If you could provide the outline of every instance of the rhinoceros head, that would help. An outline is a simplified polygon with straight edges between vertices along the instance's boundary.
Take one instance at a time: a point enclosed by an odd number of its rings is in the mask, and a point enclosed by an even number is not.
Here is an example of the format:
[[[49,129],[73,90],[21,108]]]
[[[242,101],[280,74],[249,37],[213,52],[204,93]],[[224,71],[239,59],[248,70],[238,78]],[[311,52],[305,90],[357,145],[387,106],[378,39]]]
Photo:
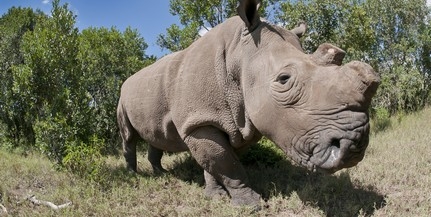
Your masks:
[[[305,30],[305,23],[290,31],[257,19],[258,15],[259,1],[241,1],[238,11],[245,24],[242,41],[243,45],[242,66],[241,70],[245,107],[251,121],[259,132],[273,141],[298,163],[312,170],[322,170],[328,172],[334,172],[340,169],[354,166],[363,159],[369,138],[369,116],[368,111],[372,97],[375,93],[379,83],[379,78],[370,65],[357,61],[352,62],[342,65],[345,52],[336,46],[324,43],[312,54],[307,54],[302,50],[298,36],[302,35]]]

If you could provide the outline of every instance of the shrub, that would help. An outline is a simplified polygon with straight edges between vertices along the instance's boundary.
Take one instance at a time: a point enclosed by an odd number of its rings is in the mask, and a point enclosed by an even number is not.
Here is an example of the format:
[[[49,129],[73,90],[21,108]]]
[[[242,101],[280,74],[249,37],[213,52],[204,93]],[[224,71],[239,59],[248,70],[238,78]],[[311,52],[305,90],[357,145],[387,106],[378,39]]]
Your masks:
[[[416,111],[421,109],[425,106],[429,90],[428,87],[425,76],[417,70],[412,67],[400,66],[399,65],[394,67],[390,70],[383,70],[381,73],[381,83],[375,98],[374,101],[374,107],[381,108],[385,108],[391,115],[401,111],[408,112]]]
[[[102,156],[103,149],[104,145],[104,140],[100,139],[95,136],[91,138],[89,145],[82,142],[78,144],[70,143],[66,146],[65,156],[62,160],[62,165],[68,170],[84,179],[98,183],[102,185],[106,184],[107,178],[107,167],[105,161],[105,157]]]
[[[107,168],[105,164],[105,157],[102,155],[105,151],[105,141],[94,135],[85,141],[79,138],[79,131],[76,127],[72,127],[67,121],[65,117],[58,117],[52,118],[50,117],[43,121],[37,121],[35,126],[36,136],[36,145],[40,151],[54,161],[57,167],[61,169],[63,168],[82,178],[102,185],[106,184],[107,176]]]
[[[390,115],[389,111],[385,108],[381,107],[377,108],[371,113],[371,131],[375,133],[377,133],[381,131],[383,131],[391,126],[391,122]]]
[[[72,128],[67,122],[65,117],[49,117],[45,120],[41,120],[37,121],[35,125],[36,143],[36,147],[44,154],[50,159],[59,165],[61,165],[62,160],[65,155],[67,146],[73,146],[75,142],[74,134],[74,130]]]

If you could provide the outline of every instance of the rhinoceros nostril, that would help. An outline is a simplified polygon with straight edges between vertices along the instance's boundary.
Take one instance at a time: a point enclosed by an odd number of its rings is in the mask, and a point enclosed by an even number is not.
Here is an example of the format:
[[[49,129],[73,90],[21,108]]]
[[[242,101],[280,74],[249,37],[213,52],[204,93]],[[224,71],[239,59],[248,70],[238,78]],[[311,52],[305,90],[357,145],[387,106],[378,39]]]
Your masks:
[[[340,140],[336,139],[332,139],[331,143],[331,147],[332,146],[339,148],[340,148]]]

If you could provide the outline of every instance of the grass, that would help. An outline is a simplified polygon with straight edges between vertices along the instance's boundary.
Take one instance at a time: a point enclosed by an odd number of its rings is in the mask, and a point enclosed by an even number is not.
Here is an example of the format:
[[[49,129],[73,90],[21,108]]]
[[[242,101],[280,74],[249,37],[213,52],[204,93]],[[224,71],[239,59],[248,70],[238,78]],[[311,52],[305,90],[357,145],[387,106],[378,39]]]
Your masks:
[[[269,148],[266,142],[260,147],[259,155],[269,155],[258,163],[248,154],[243,158],[253,188],[263,196],[263,209],[255,214],[247,207],[232,207],[227,198],[213,201],[205,199],[203,192],[204,184],[202,170],[187,153],[166,155],[163,159],[163,166],[169,170],[168,174],[158,175],[152,174],[149,163],[145,159],[144,152],[139,158],[140,175],[129,174],[124,168],[124,159],[117,156],[106,157],[106,177],[101,184],[83,179],[66,171],[59,171],[44,157],[36,153],[27,154],[15,153],[0,150],[0,203],[7,208],[9,216],[251,216],[429,216],[431,209],[431,108],[397,119],[393,119],[390,128],[372,135],[370,145],[363,161],[356,167],[340,171],[333,175],[322,175],[311,173],[294,165],[288,160],[280,157],[277,150]],[[28,195],[34,195],[40,200],[50,201],[58,205],[71,201],[73,205],[55,212],[46,206],[38,206],[25,199]],[[249,153],[257,153],[255,148]]]

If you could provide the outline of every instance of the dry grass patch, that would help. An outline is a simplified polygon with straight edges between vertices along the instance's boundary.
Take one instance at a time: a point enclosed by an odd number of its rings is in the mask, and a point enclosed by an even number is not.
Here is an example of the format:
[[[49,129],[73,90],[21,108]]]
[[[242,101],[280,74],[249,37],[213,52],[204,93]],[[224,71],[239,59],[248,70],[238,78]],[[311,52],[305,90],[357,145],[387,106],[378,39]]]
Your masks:
[[[0,203],[7,209],[10,216],[195,216],[417,216],[428,216],[431,211],[431,108],[418,113],[403,117],[401,123],[394,119],[390,129],[372,136],[370,146],[363,161],[357,167],[339,172],[333,175],[322,175],[311,173],[292,164],[284,158],[279,156],[279,151],[265,144],[247,154],[243,158],[253,188],[262,195],[262,210],[256,213],[246,207],[231,207],[228,197],[217,200],[206,200],[203,194],[203,171],[187,153],[166,155],[163,159],[163,166],[169,170],[168,174],[156,175],[151,172],[151,167],[142,153],[139,157],[140,175],[133,175],[124,169],[125,165],[123,157],[111,156],[106,158],[105,178],[100,183],[85,180],[68,172],[56,170],[47,159],[38,154],[25,155],[0,151]],[[35,205],[25,199],[29,195],[35,195],[38,199],[52,202],[58,205],[71,201],[72,206],[56,211],[46,206]]]
[[[404,117],[391,119],[392,127],[385,131],[372,136],[370,146],[363,162],[356,167],[349,170],[349,172],[356,181],[360,183],[367,183],[377,189],[380,194],[385,195],[386,206],[376,211],[375,216],[428,216],[431,212],[431,108],[428,108],[423,111]]]

